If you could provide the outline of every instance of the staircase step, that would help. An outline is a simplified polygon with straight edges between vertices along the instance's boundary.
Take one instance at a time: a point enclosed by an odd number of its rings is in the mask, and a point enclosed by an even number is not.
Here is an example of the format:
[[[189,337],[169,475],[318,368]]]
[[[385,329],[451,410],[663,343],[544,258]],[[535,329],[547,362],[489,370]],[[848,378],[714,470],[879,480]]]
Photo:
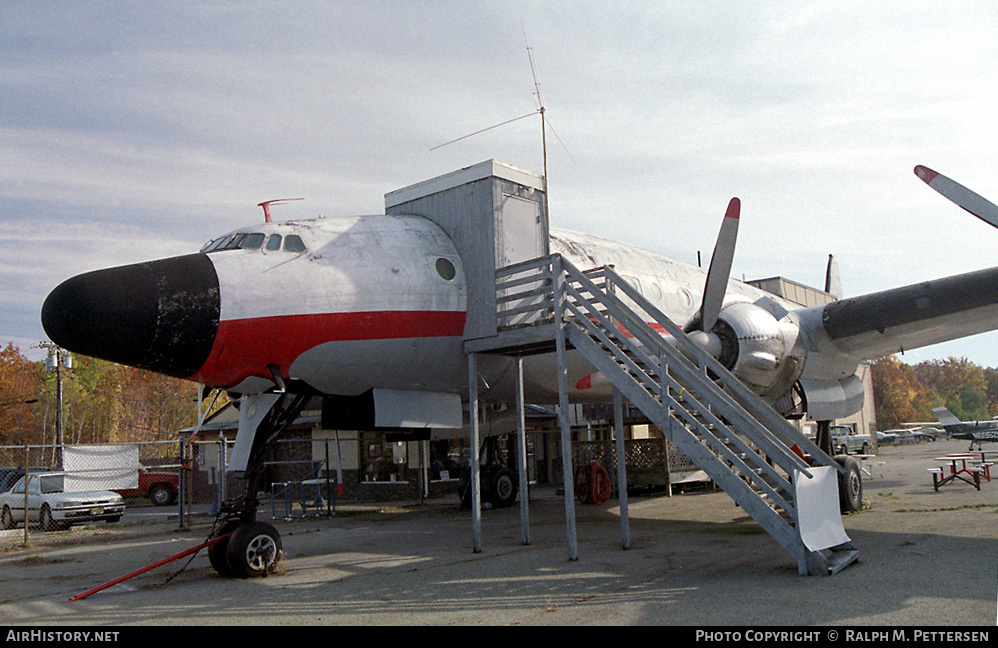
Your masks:
[[[722,488],[798,561],[800,573],[834,573],[856,560],[858,552],[850,545],[823,552],[807,550],[797,524],[797,490],[807,499],[817,492],[821,503],[800,517],[804,524],[823,523],[826,504],[833,495],[826,467],[821,468],[823,478],[808,486],[787,473],[813,474],[787,445],[809,443],[770,408],[709,357],[693,362],[646,324],[648,312],[680,343],[687,344],[684,333],[625,283],[609,268],[581,273],[563,259],[553,257],[552,266],[563,268],[566,283],[575,293],[561,315],[563,333],[574,348],[589,360],[619,391]],[[639,315],[626,302],[636,303],[645,312]],[[811,546],[821,547],[823,543],[810,537]],[[621,335],[622,327],[629,329],[626,339]],[[561,295],[555,295],[554,304],[562,303]],[[663,396],[665,388],[671,400]],[[616,286],[610,293],[606,286]]]

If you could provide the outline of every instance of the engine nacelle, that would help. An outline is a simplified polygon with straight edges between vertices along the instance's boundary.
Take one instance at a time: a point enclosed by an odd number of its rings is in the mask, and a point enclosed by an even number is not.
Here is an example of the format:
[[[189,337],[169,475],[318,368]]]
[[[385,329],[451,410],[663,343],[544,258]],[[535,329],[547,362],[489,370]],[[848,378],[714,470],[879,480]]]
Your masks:
[[[734,301],[725,304],[712,331],[712,354],[740,380],[762,398],[775,399],[790,391],[800,376],[804,366],[805,353],[799,343],[800,327],[792,315],[775,300],[765,297],[754,302]],[[697,316],[684,327],[687,332],[700,330],[700,320]]]

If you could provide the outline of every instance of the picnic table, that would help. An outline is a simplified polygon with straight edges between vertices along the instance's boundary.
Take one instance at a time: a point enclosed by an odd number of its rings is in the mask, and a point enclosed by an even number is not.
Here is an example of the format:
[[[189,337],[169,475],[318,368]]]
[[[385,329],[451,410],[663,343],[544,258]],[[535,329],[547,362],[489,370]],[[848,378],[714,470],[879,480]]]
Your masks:
[[[947,457],[957,458],[961,459],[965,457],[975,462],[971,465],[980,469],[980,476],[990,482],[990,467],[994,465],[995,451],[967,451],[958,453],[947,453]],[[991,456],[990,461],[988,457],[989,453]]]
[[[927,469],[933,476],[934,490],[938,491],[939,487],[958,479],[972,485],[979,491],[982,474],[990,482],[990,463],[985,462],[982,453],[956,453],[934,458],[934,461],[948,464],[948,471],[946,466]]]

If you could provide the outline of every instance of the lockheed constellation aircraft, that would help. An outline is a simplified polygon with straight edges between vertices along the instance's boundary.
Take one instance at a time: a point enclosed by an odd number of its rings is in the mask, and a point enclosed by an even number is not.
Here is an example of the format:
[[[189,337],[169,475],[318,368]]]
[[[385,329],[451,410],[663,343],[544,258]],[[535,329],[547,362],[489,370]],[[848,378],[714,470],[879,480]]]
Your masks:
[[[452,235],[423,215],[392,214],[275,222],[265,208],[266,220],[210,240],[198,253],[84,273],[64,281],[50,293],[41,311],[43,326],[52,341],[70,351],[198,382],[240,397],[240,423],[233,460],[247,478],[247,495],[231,505],[222,531],[233,534],[209,555],[219,572],[251,577],[264,573],[280,540],[274,528],[255,521],[256,476],[262,462],[261,451],[301,409],[303,396],[323,396],[324,408],[349,413],[350,429],[431,429],[431,434],[450,434],[461,428],[470,368],[463,343],[475,304],[483,298],[470,281],[476,259],[462,257]],[[545,231],[546,248],[581,268],[611,265],[674,322],[699,333],[693,338],[757,394],[782,411],[801,406],[816,420],[826,421],[858,411],[864,397],[856,368],[866,360],[998,328],[998,267],[803,308],[728,277],[740,207],[736,198],[728,207],[709,271],[608,239],[561,230]],[[557,403],[559,390],[553,353],[527,357],[525,399],[532,403]],[[508,358],[489,356],[477,366],[485,396],[499,402],[512,398],[514,374]],[[609,400],[613,391],[601,388],[592,367],[578,357],[568,364],[570,398],[582,401]]]

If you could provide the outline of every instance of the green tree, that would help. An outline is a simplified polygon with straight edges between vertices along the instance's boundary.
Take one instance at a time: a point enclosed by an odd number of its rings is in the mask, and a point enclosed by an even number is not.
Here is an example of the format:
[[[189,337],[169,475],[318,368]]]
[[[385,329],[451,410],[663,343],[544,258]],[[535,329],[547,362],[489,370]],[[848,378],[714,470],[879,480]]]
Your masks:
[[[922,384],[936,393],[940,404],[944,405],[958,417],[965,419],[976,419],[987,418],[987,408],[988,378],[985,370],[967,359],[950,357],[945,360],[925,361],[914,366],[915,373]]]

